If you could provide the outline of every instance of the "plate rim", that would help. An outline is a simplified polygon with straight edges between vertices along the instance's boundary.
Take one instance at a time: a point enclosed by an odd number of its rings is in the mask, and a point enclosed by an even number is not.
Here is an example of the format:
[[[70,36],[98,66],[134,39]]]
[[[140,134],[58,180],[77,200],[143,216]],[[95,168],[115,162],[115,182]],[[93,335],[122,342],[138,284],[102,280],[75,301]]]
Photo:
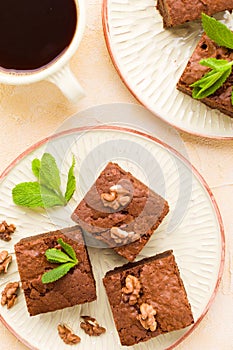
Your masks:
[[[97,130],[116,131],[128,133],[145,138],[160,145],[170,151],[182,161],[187,166],[188,166],[202,185],[207,193],[212,204],[216,217],[218,223],[221,241],[221,245],[220,264],[214,289],[206,306],[199,317],[191,327],[178,339],[172,344],[164,350],[172,350],[186,339],[198,326],[210,308],[217,294],[223,274],[225,258],[225,234],[223,220],[216,200],[210,188],[204,178],[194,166],[185,157],[172,147],[156,137],[146,133],[135,129],[113,125],[99,125],[95,126],[86,126],[68,129],[51,135],[40,140],[29,147],[15,158],[5,169],[0,175],[0,184],[15,166],[29,154],[45,144],[62,136],[65,136],[76,132]],[[5,327],[22,343],[32,350],[38,350],[14,330],[12,326],[8,323],[0,313],[0,320]]]
[[[135,93],[133,88],[124,76],[120,69],[120,65],[118,61],[113,52],[113,48],[111,44],[111,38],[109,26],[108,11],[108,6],[109,0],[103,0],[102,7],[102,24],[105,41],[108,52],[114,66],[121,80],[130,92],[138,102],[148,110],[156,117],[162,120],[173,127],[178,130],[194,136],[201,137],[213,140],[233,140],[233,136],[225,136],[211,135],[186,129],[185,127],[178,126],[157,113],[146,103],[143,100],[139,95]]]

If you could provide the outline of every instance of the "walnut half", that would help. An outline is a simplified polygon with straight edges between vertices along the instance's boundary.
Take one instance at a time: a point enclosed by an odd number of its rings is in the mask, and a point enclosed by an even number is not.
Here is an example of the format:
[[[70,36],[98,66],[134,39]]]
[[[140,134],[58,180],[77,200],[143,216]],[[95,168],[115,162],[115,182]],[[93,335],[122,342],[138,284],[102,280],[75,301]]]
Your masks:
[[[140,234],[138,233],[134,233],[133,231],[129,232],[125,231],[118,227],[112,227],[110,231],[111,238],[118,244],[127,244],[134,241],[138,240],[140,238]]]
[[[2,223],[0,223],[0,239],[4,240],[5,241],[10,241],[11,239],[11,234],[14,233],[15,229],[16,229],[15,225],[12,224],[8,225],[6,221],[2,221]]]
[[[75,334],[74,334],[70,328],[63,324],[59,324],[57,328],[58,332],[59,335],[64,342],[65,344],[72,345],[78,344],[81,340],[81,338]]]
[[[5,251],[1,251],[0,254],[0,274],[3,273],[7,273],[7,272],[9,265],[12,261],[12,256],[7,253],[9,252]]]
[[[1,304],[2,306],[7,305],[7,307],[8,309],[12,307],[15,303],[17,298],[17,294],[19,286],[19,282],[12,282],[8,283],[2,292]]]
[[[88,316],[80,316],[83,318],[84,322],[82,322],[81,321],[80,326],[85,332],[87,334],[90,336],[99,336],[104,333],[106,332],[106,330],[105,328],[100,326],[96,320],[95,318]]]
[[[154,310],[152,306],[146,303],[142,303],[144,304],[141,304],[140,309],[141,314],[139,316],[138,314],[138,319],[143,327],[147,330],[154,331],[155,331],[157,327],[157,323],[154,316],[156,315],[156,310]]]
[[[118,210],[119,208],[127,206],[130,202],[132,198],[132,193],[131,189],[125,188],[131,186],[131,184],[128,184],[128,180],[126,183],[126,180],[122,180],[116,185],[111,186],[108,193],[102,193],[101,195],[101,199],[105,207],[108,207],[114,210]],[[122,186],[125,185],[126,187]]]
[[[129,302],[130,305],[134,305],[137,303],[139,296],[139,295],[141,288],[141,284],[138,278],[132,275],[128,275],[126,278],[125,283],[125,287],[122,288],[123,295],[124,297],[123,299]],[[125,294],[127,295],[126,299],[124,295]]]

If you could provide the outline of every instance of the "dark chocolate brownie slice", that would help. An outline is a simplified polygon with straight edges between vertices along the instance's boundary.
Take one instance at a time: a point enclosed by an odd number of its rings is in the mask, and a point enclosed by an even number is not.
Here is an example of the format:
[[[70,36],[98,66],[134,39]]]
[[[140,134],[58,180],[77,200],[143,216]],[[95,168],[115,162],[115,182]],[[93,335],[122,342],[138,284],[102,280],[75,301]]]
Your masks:
[[[129,261],[133,261],[142,249],[168,212],[169,208],[167,201],[154,192],[128,172],[120,168],[118,164],[109,163],[101,173],[97,180],[77,207],[72,215],[72,219],[78,223],[82,228],[96,238],[115,250],[118,254],[124,257]]]
[[[80,228],[77,226],[69,228],[46,233],[26,238],[19,241],[15,246],[16,257],[20,276],[28,310],[31,316],[57,310],[76,305],[96,300],[96,294],[95,281],[93,276],[92,269]],[[46,249],[58,246],[57,240],[60,238],[73,247],[76,253],[79,263],[63,277],[55,282],[47,284],[43,284],[41,280],[42,275],[50,269],[59,266],[48,262],[45,256]]]
[[[216,13],[221,12],[227,10],[233,10],[233,0],[195,0],[191,1],[187,0],[157,0],[157,8],[163,18],[163,24],[164,28],[167,28],[183,24],[186,22],[195,20],[201,17],[201,13],[203,12],[210,16]]]
[[[177,84],[177,89],[191,96],[192,96],[192,89],[190,85],[201,78],[205,74],[210,70],[209,68],[199,64],[201,59],[213,57],[219,59],[224,59],[229,61],[233,60],[233,50],[229,49],[219,46],[213,41],[205,34],[203,34],[188,63]],[[231,74],[223,85],[213,94],[207,97],[199,100],[212,108],[217,109],[233,118],[233,108],[231,102],[231,97],[233,82],[233,74]]]
[[[129,263],[106,273],[103,281],[111,308],[116,327],[122,345],[130,346],[150,339],[164,333],[184,328],[190,325],[194,322],[192,312],[182,280],[172,251],[167,251],[152,257],[144,259],[135,263]]]

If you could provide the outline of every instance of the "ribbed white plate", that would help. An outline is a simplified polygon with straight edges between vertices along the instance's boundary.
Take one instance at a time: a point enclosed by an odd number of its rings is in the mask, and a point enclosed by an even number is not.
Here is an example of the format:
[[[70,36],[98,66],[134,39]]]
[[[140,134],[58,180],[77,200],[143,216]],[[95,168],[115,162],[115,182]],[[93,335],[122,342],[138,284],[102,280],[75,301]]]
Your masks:
[[[210,108],[177,90],[176,85],[201,35],[201,22],[191,22],[178,28],[165,30],[162,24],[162,18],[156,8],[156,0],[103,0],[103,23],[106,41],[111,56],[120,76],[128,88],[141,103],[155,114],[174,126],[189,133],[212,138],[233,138],[233,119],[216,110]],[[232,17],[228,13],[224,21],[232,25]],[[218,19],[223,19],[223,15],[219,15]]]
[[[137,131],[115,127],[97,127],[89,130],[85,128],[66,131],[32,147],[13,162],[0,178],[0,219],[16,225],[17,229],[10,242],[0,241],[0,250],[6,249],[13,254],[14,258],[7,275],[0,275],[0,293],[7,282],[19,280],[14,252],[14,244],[24,237],[55,229],[73,225],[69,215],[101,171],[110,160],[116,162],[166,198],[170,206],[170,212],[137,259],[170,249],[173,249],[189,298],[196,323],[192,327],[158,337],[150,341],[130,348],[135,350],[170,349],[185,338],[200,321],[207,311],[217,290],[222,272],[224,256],[224,236],[221,218],[215,201],[208,187],[198,173],[191,167],[189,163],[166,145],[151,137]],[[128,349],[121,347],[101,280],[107,271],[126,262],[111,250],[88,247],[97,285],[98,298],[96,302],[34,317],[29,317],[22,292],[20,293],[17,304],[9,310],[1,306],[1,319],[16,336],[33,349],[50,350],[69,349],[59,337],[56,330],[58,323],[63,322],[69,325],[82,339],[81,343],[73,347],[82,350],[92,349],[101,350]],[[55,157],[61,170],[63,183],[65,183],[67,171],[74,153],[76,161],[77,188],[73,198],[67,207],[48,210],[34,210],[17,207],[12,201],[11,190],[17,183],[35,180],[31,170],[31,161],[36,157],[41,157],[44,152],[49,152]],[[107,329],[107,333],[97,338],[86,335],[79,327],[81,314],[92,315]]]

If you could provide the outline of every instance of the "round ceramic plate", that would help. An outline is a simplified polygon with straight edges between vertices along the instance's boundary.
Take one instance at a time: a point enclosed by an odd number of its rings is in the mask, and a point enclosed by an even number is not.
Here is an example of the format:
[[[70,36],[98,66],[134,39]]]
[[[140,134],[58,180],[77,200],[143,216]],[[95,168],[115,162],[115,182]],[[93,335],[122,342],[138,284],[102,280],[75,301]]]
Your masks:
[[[170,212],[139,255],[137,260],[170,249],[174,252],[193,312],[195,324],[185,329],[163,335],[129,349],[161,350],[174,348],[196,327],[207,311],[216,293],[221,278],[224,259],[224,233],[220,215],[211,191],[196,170],[181,156],[175,151],[155,138],[137,131],[118,127],[104,127],[73,129],[56,135],[33,146],[13,162],[0,177],[0,199],[1,215],[0,219],[15,224],[17,228],[10,242],[0,241],[0,250],[6,249],[13,254],[13,261],[6,275],[0,275],[0,293],[4,288],[7,282],[19,280],[13,245],[22,238],[55,229],[75,225],[69,217],[77,204],[109,161],[114,161],[138,178],[155,191],[166,198],[170,207]],[[121,347],[102,282],[103,277],[107,271],[126,262],[125,260],[109,249],[101,249],[92,246],[88,248],[97,286],[97,301],[91,303],[29,318],[22,290],[15,305],[11,310],[1,306],[1,320],[17,337],[32,349],[51,350],[69,349],[57,335],[57,325],[62,322],[70,326],[82,339],[77,348],[81,350],[91,349],[102,350],[128,349]],[[38,209],[34,210],[14,205],[11,194],[13,187],[20,182],[35,181],[31,168],[31,163],[34,158],[41,158],[44,152],[49,152],[54,156],[61,172],[62,183],[66,184],[66,175],[74,154],[76,161],[75,173],[77,181],[77,187],[73,197],[67,206],[48,210]],[[108,331],[100,337],[89,337],[79,327],[81,314],[89,315],[96,318]]]
[[[103,0],[103,23],[106,41],[108,49],[116,68],[122,79],[131,92],[146,108],[178,129],[194,134],[212,138],[233,138],[233,119],[216,110],[210,108],[177,90],[176,85],[201,35],[201,25],[200,21],[188,23],[178,28],[164,30],[162,22],[162,18],[156,8],[156,0]],[[222,14],[217,17],[231,24],[232,18],[230,14]]]

